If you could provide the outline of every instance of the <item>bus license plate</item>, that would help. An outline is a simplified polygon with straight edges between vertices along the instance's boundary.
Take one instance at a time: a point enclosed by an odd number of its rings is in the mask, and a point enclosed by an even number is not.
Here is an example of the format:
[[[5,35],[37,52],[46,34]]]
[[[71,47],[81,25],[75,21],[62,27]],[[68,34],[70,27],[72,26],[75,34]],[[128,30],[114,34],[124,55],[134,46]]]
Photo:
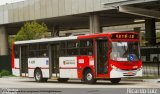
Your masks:
[[[128,75],[133,75],[133,72],[128,72]]]

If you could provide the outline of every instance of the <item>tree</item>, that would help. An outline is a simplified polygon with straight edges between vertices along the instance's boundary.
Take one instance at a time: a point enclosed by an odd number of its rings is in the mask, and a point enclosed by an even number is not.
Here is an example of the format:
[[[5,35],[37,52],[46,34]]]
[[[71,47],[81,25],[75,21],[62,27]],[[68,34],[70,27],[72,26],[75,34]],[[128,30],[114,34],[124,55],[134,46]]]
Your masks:
[[[48,29],[46,25],[47,24],[42,23],[40,24],[35,21],[31,21],[33,22],[26,22],[22,28],[21,26],[21,28],[17,34],[14,39],[14,41],[29,40],[42,38],[47,36]]]

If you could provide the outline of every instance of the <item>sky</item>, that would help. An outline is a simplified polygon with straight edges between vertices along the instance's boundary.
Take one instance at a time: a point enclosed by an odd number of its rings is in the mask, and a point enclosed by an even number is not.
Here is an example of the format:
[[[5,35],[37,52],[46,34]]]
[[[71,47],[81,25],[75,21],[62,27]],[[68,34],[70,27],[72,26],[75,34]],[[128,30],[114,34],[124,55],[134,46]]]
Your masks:
[[[23,0],[0,0],[0,5],[3,5],[7,3],[12,3],[21,1],[25,1]]]

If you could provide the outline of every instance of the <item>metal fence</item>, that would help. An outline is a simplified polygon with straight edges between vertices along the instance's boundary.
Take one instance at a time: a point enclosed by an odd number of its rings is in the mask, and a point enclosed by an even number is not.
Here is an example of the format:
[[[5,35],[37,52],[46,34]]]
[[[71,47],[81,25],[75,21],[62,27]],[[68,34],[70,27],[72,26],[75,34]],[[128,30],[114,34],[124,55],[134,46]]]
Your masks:
[[[156,78],[160,78],[160,46],[146,46],[148,47],[143,47],[139,48],[141,49],[140,53],[141,51],[141,56],[143,63],[143,77],[149,77]]]
[[[143,77],[156,78],[160,78],[160,62],[143,62]]]

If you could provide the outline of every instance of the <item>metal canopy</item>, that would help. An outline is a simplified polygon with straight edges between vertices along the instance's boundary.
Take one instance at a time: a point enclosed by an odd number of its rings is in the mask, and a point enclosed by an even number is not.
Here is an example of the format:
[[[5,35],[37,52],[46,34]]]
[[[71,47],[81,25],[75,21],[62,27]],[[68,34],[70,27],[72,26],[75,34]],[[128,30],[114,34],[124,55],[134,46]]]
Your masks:
[[[127,6],[120,6],[119,9],[120,12],[122,12],[136,15],[143,16],[147,17],[160,19],[160,11],[150,10],[146,9],[138,8]]]
[[[115,4],[113,5],[116,6],[112,9],[108,9],[101,11],[94,12],[96,13],[100,16],[100,20],[101,24],[102,27],[111,26],[122,25],[126,24],[130,24],[134,23],[134,20],[137,19],[158,18],[156,19],[159,19],[160,17],[160,0],[127,0],[129,4],[119,4],[118,2]],[[60,30],[69,30],[78,29],[89,28],[89,17],[90,13],[86,13],[82,14],[79,14],[64,16],[53,18],[37,20],[38,22],[42,22],[46,23],[50,30],[50,31],[53,30],[53,26],[55,25],[59,25]],[[24,23],[25,22],[20,22],[22,23],[14,23],[6,25],[8,33],[11,34],[16,34],[17,32]],[[115,7],[118,6],[119,6],[119,8]],[[111,5],[107,5],[105,6],[109,6]]]
[[[115,0],[110,2],[108,1],[105,3],[102,4],[105,5],[110,6],[108,5],[114,6],[125,5],[132,4],[143,3],[155,1],[160,1],[158,0]]]
[[[132,14],[141,16],[153,18],[160,19],[160,1],[158,0],[156,1],[149,2],[136,4],[129,5],[125,5],[119,6],[119,10],[120,12]]]

